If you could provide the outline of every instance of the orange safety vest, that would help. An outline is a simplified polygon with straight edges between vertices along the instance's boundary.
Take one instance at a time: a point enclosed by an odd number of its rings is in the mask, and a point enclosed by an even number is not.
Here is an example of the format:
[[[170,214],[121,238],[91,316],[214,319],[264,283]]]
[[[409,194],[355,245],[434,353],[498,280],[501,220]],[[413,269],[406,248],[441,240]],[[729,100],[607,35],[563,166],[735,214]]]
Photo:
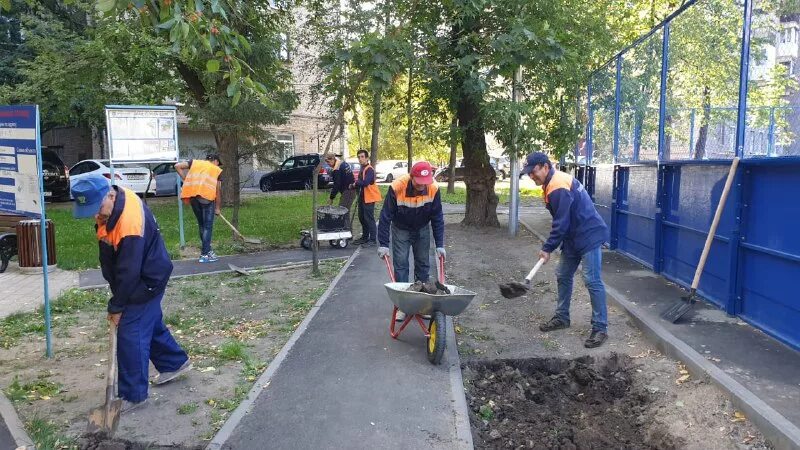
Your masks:
[[[364,203],[367,204],[375,203],[380,201],[382,197],[379,189],[375,182],[373,178],[373,182],[369,185],[362,187],[364,198]],[[361,173],[365,174],[367,170],[374,170],[369,163],[362,169]]]
[[[411,176],[407,174],[392,183],[391,188],[394,190],[396,198],[396,202],[398,206],[404,206],[410,208],[421,208],[428,204],[433,202],[438,191],[438,185],[435,183],[427,186],[426,193],[414,193],[417,195],[409,196],[407,192],[411,183]]]
[[[211,162],[203,160],[193,160],[188,173],[183,183],[183,187],[181,193],[181,198],[188,202],[189,199],[199,196],[209,201],[214,201],[216,197],[218,179],[222,169]]]
[[[118,191],[117,195],[125,195],[125,204],[123,210],[114,227],[110,232],[106,228],[106,224],[97,223],[97,239],[111,245],[116,250],[121,240],[126,237],[131,236],[144,236],[144,210],[142,201],[134,192],[126,188],[118,186]]]

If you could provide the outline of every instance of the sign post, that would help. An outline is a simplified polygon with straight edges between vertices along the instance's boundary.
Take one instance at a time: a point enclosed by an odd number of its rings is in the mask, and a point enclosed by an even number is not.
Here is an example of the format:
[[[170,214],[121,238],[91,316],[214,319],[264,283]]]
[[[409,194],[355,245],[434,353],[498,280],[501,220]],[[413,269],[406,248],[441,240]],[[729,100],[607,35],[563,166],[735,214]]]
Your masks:
[[[40,240],[43,277],[44,312],[46,339],[46,356],[52,359],[52,348],[48,272],[48,259],[46,217],[43,186],[42,182],[43,178],[39,115],[38,105],[22,105],[18,106],[0,106],[0,210],[40,218]]]
[[[177,127],[177,108],[173,106],[106,105],[105,109],[108,134],[108,145],[112,184],[114,180],[114,163],[132,162],[145,163],[152,163],[177,162],[179,154]],[[181,249],[185,244],[184,238],[183,205],[180,198],[180,177],[176,175],[176,186],[178,198],[179,232]]]

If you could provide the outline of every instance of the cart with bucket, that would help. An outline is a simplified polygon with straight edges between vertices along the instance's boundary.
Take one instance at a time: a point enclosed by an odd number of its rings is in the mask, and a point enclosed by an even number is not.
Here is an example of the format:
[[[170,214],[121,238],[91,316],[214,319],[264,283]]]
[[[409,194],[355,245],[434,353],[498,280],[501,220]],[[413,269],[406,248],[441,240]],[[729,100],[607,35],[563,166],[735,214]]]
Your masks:
[[[427,339],[426,351],[428,359],[432,364],[440,365],[446,346],[446,316],[456,316],[465,310],[475,296],[475,293],[454,285],[445,284],[444,259],[441,255],[438,259],[438,286],[445,294],[432,294],[425,292],[410,291],[409,287],[414,283],[402,282],[396,282],[390,258],[387,254],[384,258],[391,282],[385,284],[389,298],[394,305],[390,325],[390,334],[392,338],[397,339],[404,329],[412,322],[417,322]],[[396,330],[396,319],[398,311],[404,312],[407,316]],[[424,315],[431,315],[426,326]]]
[[[321,206],[317,208],[317,241],[323,242],[327,241],[332,248],[346,248],[352,239],[352,232],[348,225],[348,209],[341,206]],[[310,249],[313,241],[313,237],[312,230],[302,230],[300,244],[305,249]]]

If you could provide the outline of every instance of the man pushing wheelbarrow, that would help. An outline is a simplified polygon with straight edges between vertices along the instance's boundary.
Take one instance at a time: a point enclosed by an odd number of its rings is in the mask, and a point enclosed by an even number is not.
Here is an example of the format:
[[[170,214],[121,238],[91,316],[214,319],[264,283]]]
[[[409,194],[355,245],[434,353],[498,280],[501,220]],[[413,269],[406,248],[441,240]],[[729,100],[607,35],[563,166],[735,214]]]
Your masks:
[[[403,176],[392,183],[384,202],[378,228],[378,256],[383,259],[390,255],[390,229],[393,260],[393,271],[396,282],[409,282],[409,249],[414,253],[414,281],[429,282],[430,264],[429,253],[431,228],[433,232],[437,256],[443,259],[447,256],[444,247],[444,221],[441,198],[438,188],[433,179],[433,169],[429,162],[421,161],[413,165],[410,174]],[[401,310],[397,315],[396,321],[403,321],[406,313]]]
[[[385,285],[390,299],[395,306],[390,327],[391,336],[396,339],[411,322],[417,322],[427,338],[427,357],[432,364],[440,364],[446,345],[446,315],[454,316],[462,312],[474,297],[474,293],[453,285],[445,285],[444,264],[446,253],[444,247],[444,222],[441,199],[438,187],[433,181],[433,170],[429,162],[418,162],[411,168],[411,173],[396,180],[388,191],[381,214],[378,230],[378,256],[386,262],[391,282]],[[434,236],[438,263],[438,282],[430,284],[430,260],[429,255],[431,228]],[[409,249],[414,253],[414,280],[422,285],[409,283]],[[402,322],[399,329],[395,330],[395,321]],[[390,236],[393,258],[390,264]],[[425,318],[430,322],[426,327]]]

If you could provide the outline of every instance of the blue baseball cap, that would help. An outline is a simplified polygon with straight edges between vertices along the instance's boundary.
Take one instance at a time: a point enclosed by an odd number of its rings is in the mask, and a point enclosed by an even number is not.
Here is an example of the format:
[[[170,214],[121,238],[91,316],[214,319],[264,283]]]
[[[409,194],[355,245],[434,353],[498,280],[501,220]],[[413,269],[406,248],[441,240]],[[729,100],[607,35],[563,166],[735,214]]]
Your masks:
[[[533,170],[535,166],[550,163],[548,156],[545,154],[540,152],[536,152],[527,156],[526,163],[521,172],[522,175],[528,175]]]
[[[93,217],[99,212],[100,206],[104,198],[110,189],[110,180],[100,175],[91,175],[73,182],[71,186],[71,193],[74,200],[73,214],[75,218],[82,218]]]

